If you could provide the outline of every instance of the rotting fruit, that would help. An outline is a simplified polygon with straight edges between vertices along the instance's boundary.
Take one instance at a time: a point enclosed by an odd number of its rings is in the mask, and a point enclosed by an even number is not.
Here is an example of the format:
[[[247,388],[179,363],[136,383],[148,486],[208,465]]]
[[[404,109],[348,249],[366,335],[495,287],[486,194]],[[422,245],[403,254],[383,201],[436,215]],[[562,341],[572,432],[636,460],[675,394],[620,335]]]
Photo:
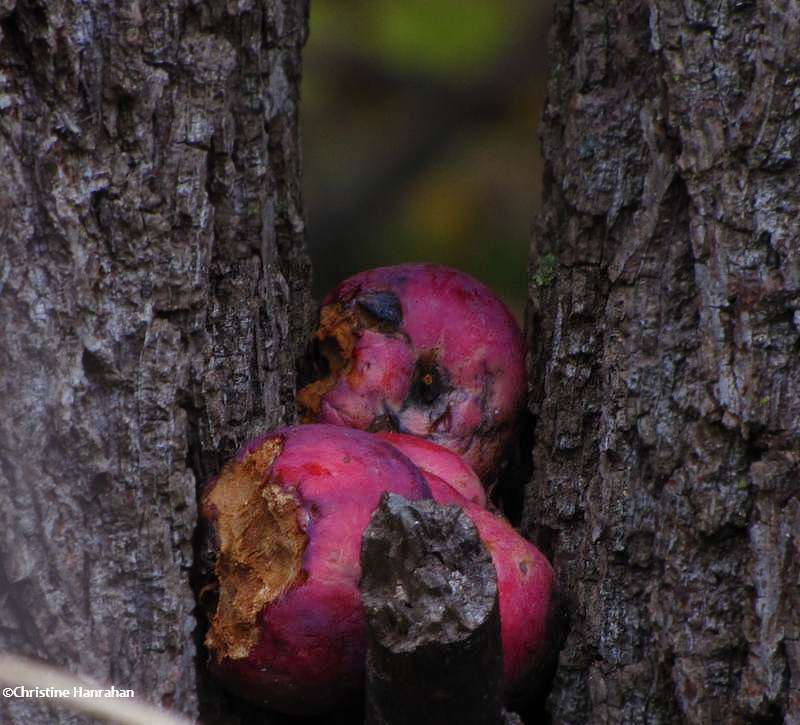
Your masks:
[[[398,431],[424,437],[464,456],[481,478],[494,473],[512,436],[525,394],[524,347],[520,328],[508,310],[489,288],[462,272],[434,264],[406,264],[369,270],[345,280],[324,299],[313,346],[314,380],[298,392],[298,407],[305,422],[318,421],[373,431]]]
[[[289,714],[309,714],[327,711],[346,701],[362,687],[365,656],[364,627],[358,584],[360,576],[359,553],[362,535],[385,490],[413,499],[430,498],[429,487],[418,469],[392,446],[365,432],[327,425],[307,425],[286,428],[260,437],[243,447],[207,486],[201,500],[201,567],[198,598],[210,621],[206,641],[211,671],[236,694]]]

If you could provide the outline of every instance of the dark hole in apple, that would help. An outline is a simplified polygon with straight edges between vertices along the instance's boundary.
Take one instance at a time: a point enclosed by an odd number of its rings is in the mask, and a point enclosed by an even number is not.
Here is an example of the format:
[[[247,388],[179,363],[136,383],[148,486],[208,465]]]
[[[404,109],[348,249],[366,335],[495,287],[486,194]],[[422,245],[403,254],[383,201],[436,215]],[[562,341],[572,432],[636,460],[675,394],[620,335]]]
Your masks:
[[[424,355],[417,359],[412,378],[408,401],[413,404],[420,405],[431,405],[437,401],[441,395],[448,391],[449,387],[446,372],[432,355]]]

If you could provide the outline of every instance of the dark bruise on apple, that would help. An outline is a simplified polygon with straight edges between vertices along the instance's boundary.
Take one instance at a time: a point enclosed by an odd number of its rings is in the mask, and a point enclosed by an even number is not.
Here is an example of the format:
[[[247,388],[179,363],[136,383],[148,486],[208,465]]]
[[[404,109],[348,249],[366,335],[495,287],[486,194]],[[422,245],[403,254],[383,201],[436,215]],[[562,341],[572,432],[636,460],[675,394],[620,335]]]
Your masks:
[[[364,432],[327,425],[307,425],[283,429],[263,436],[246,445],[206,488],[201,501],[201,526],[207,532],[209,576],[198,597],[210,623],[206,639],[210,670],[236,694],[289,714],[321,713],[345,702],[362,687],[365,654],[364,627],[358,584],[360,576],[359,553],[362,535],[385,490],[412,500],[431,497],[426,481],[416,467],[392,446]]]
[[[486,286],[460,271],[433,264],[407,264],[365,271],[341,283],[324,300],[315,337],[316,377],[297,394],[301,418],[373,431],[395,431],[425,437],[464,456],[482,478],[496,469],[513,432],[525,395],[524,346],[519,326],[502,302]]]

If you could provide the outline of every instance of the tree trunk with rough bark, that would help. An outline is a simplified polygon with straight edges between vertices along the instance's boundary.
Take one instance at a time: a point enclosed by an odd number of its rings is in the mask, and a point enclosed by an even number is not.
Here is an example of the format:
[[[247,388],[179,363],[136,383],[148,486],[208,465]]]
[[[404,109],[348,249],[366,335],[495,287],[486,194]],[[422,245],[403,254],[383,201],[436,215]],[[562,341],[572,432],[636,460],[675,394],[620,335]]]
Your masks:
[[[800,172],[800,10],[795,2],[656,0],[558,0],[551,38],[551,79],[543,129],[546,164],[545,212],[532,249],[529,323],[535,471],[526,496],[525,527],[551,556],[570,604],[572,628],[561,656],[549,707],[556,723],[800,723]]]
[[[309,266],[302,241],[297,114],[300,50],[306,34],[306,0],[130,0],[126,1],[0,0],[0,525],[0,648],[39,657],[120,687],[133,688],[138,696],[188,715],[215,718],[213,690],[203,687],[190,576],[197,490],[227,455],[255,431],[292,420],[295,360],[305,335]],[[0,720],[14,723],[75,722],[74,718],[35,702],[2,698]]]

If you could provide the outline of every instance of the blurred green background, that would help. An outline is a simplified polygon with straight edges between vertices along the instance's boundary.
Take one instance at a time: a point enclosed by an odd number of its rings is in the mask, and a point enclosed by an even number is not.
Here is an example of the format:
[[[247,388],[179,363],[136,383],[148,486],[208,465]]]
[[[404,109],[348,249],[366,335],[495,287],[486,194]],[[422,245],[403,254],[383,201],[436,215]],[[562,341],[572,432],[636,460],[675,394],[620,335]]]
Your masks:
[[[540,206],[541,180],[538,128],[546,81],[546,40],[551,2],[544,0],[311,0],[310,36],[304,59],[302,122],[308,242],[315,269],[315,293],[318,298],[340,280],[364,268],[407,261],[436,261],[463,269],[489,284],[501,295],[521,321],[526,297],[527,254],[531,224]]]

